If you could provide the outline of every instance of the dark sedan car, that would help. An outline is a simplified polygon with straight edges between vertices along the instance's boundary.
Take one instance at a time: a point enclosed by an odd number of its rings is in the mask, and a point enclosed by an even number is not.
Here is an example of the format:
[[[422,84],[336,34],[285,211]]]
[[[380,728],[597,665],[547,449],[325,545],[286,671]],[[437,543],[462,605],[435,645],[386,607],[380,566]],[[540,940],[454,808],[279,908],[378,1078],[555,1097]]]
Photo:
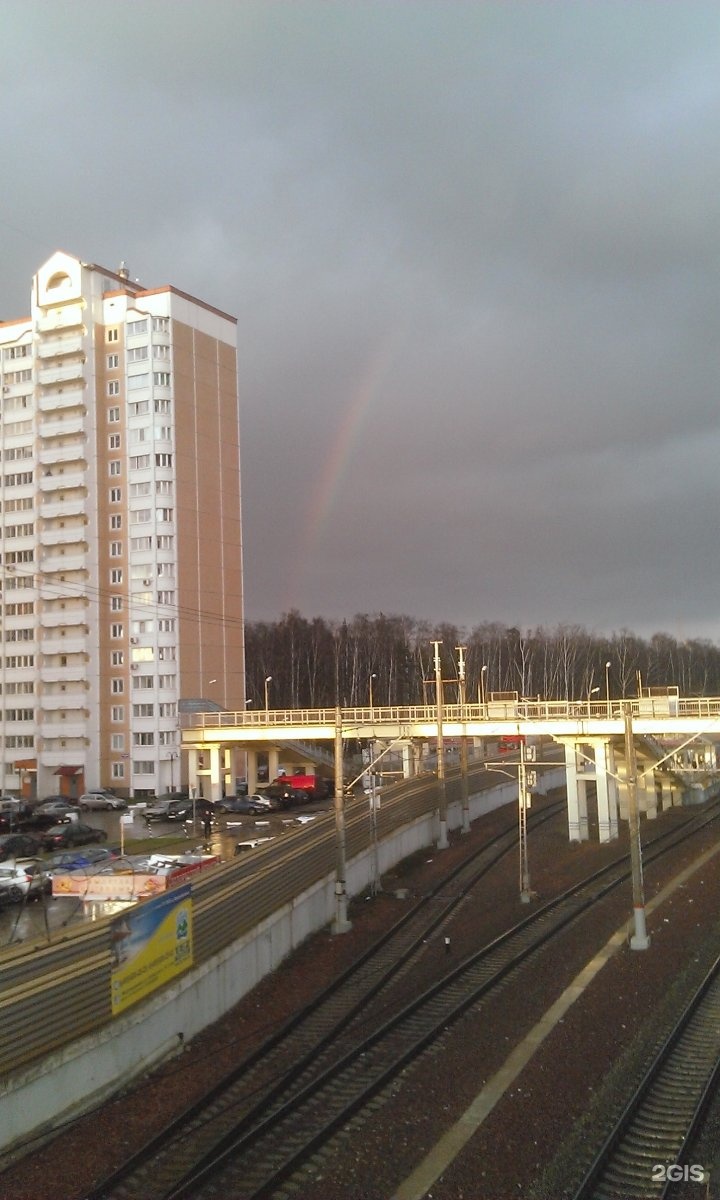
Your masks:
[[[41,849],[41,842],[35,837],[21,833],[12,833],[10,834],[0,835],[0,861],[15,858],[36,857]]]
[[[253,814],[253,815],[266,814],[272,811],[274,807],[270,799],[257,795],[237,797],[225,797],[216,804],[216,809],[222,813]]]
[[[42,837],[42,845],[49,850],[107,841],[107,831],[92,827],[80,822],[71,821],[64,824],[52,826]]]

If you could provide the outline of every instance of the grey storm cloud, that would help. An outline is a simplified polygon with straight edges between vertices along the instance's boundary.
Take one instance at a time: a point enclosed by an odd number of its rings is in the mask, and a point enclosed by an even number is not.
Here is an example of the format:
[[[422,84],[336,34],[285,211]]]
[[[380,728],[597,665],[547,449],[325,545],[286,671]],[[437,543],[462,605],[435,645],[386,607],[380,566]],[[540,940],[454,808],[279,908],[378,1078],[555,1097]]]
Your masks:
[[[170,282],[238,316],[247,615],[271,620],[289,607],[337,619],[380,610],[466,626],[493,619],[528,626],[573,622],[597,630],[717,637],[718,389],[720,11],[714,3],[635,0],[407,3],[295,0],[147,2],[0,0],[4,53],[1,319],[27,312],[30,275],[56,247],[113,267],[122,260],[148,285]]]

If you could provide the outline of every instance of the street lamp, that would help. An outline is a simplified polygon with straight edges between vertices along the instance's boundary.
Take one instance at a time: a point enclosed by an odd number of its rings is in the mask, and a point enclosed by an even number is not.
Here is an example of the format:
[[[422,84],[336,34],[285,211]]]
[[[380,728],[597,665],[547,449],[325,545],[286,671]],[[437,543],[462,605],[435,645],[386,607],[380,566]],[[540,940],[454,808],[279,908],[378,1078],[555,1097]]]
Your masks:
[[[488,670],[487,664],[482,666],[480,678],[481,703],[483,707],[483,715],[486,716],[486,679],[485,677]]]
[[[371,711],[374,707],[373,698],[373,680],[377,678],[377,673],[372,673],[369,677],[369,703]]]
[[[272,675],[265,678],[264,684],[265,704],[265,709],[266,721],[269,720],[269,685],[272,681]]]
[[[588,719],[590,716],[590,707],[591,697],[595,694],[599,693],[601,687],[597,686],[588,691],[587,700],[587,711]]]
[[[607,707],[607,715],[609,719],[611,715],[609,684],[609,672],[611,665],[610,659],[605,664],[606,701]]]

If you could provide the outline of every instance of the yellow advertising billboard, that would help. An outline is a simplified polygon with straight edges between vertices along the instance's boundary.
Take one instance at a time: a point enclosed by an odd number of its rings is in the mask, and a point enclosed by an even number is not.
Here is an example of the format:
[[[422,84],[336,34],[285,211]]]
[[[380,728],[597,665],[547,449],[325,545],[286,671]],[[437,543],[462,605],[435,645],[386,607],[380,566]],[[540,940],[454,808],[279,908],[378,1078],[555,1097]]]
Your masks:
[[[111,1001],[113,1014],[118,1014],[189,968],[193,963],[191,885],[187,884],[141,903],[110,923],[113,960],[111,972]]]

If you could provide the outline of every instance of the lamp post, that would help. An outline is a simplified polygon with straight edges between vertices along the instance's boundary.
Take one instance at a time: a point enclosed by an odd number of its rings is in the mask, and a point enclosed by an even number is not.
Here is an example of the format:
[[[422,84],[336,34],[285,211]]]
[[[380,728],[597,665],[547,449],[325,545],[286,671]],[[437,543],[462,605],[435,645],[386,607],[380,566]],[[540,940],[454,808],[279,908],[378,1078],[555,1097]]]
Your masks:
[[[587,711],[588,719],[590,716],[590,709],[591,697],[595,694],[599,693],[600,689],[599,686],[588,691],[587,698]]]
[[[374,707],[373,698],[373,680],[377,679],[377,673],[372,672],[369,677],[369,702],[370,708],[372,711]]]
[[[463,725],[463,730],[460,740],[460,771],[462,814],[462,834],[468,834],[471,828],[469,804],[468,769],[468,753],[465,714],[466,695],[465,688],[466,681],[465,668],[465,654],[467,647],[457,645],[456,650],[458,654],[458,693],[460,708],[460,718]]]
[[[634,924],[634,933],[630,940],[630,948],[636,950],[646,950],[650,943],[646,930],[640,824],[637,799],[637,768],[632,721],[632,706],[627,702],[624,713],[625,757],[626,761],[626,778],[628,797],[628,818],[632,876]]]
[[[611,663],[609,659],[605,664],[605,682],[607,713],[607,717],[610,718],[611,714],[609,682],[609,672]]]
[[[437,745],[437,768],[439,799],[439,836],[437,844],[437,848],[442,850],[448,848],[447,827],[447,800],[446,791],[443,723],[444,719],[443,704],[443,685],[441,667],[440,648],[442,641],[436,640],[431,643],[434,647],[436,695]]]
[[[265,710],[266,721],[269,721],[269,685],[272,681],[273,676],[267,676],[264,681]]]
[[[483,716],[487,717],[486,706],[486,673],[488,670],[487,664],[482,666],[480,677],[480,684],[481,702],[483,709]]]

